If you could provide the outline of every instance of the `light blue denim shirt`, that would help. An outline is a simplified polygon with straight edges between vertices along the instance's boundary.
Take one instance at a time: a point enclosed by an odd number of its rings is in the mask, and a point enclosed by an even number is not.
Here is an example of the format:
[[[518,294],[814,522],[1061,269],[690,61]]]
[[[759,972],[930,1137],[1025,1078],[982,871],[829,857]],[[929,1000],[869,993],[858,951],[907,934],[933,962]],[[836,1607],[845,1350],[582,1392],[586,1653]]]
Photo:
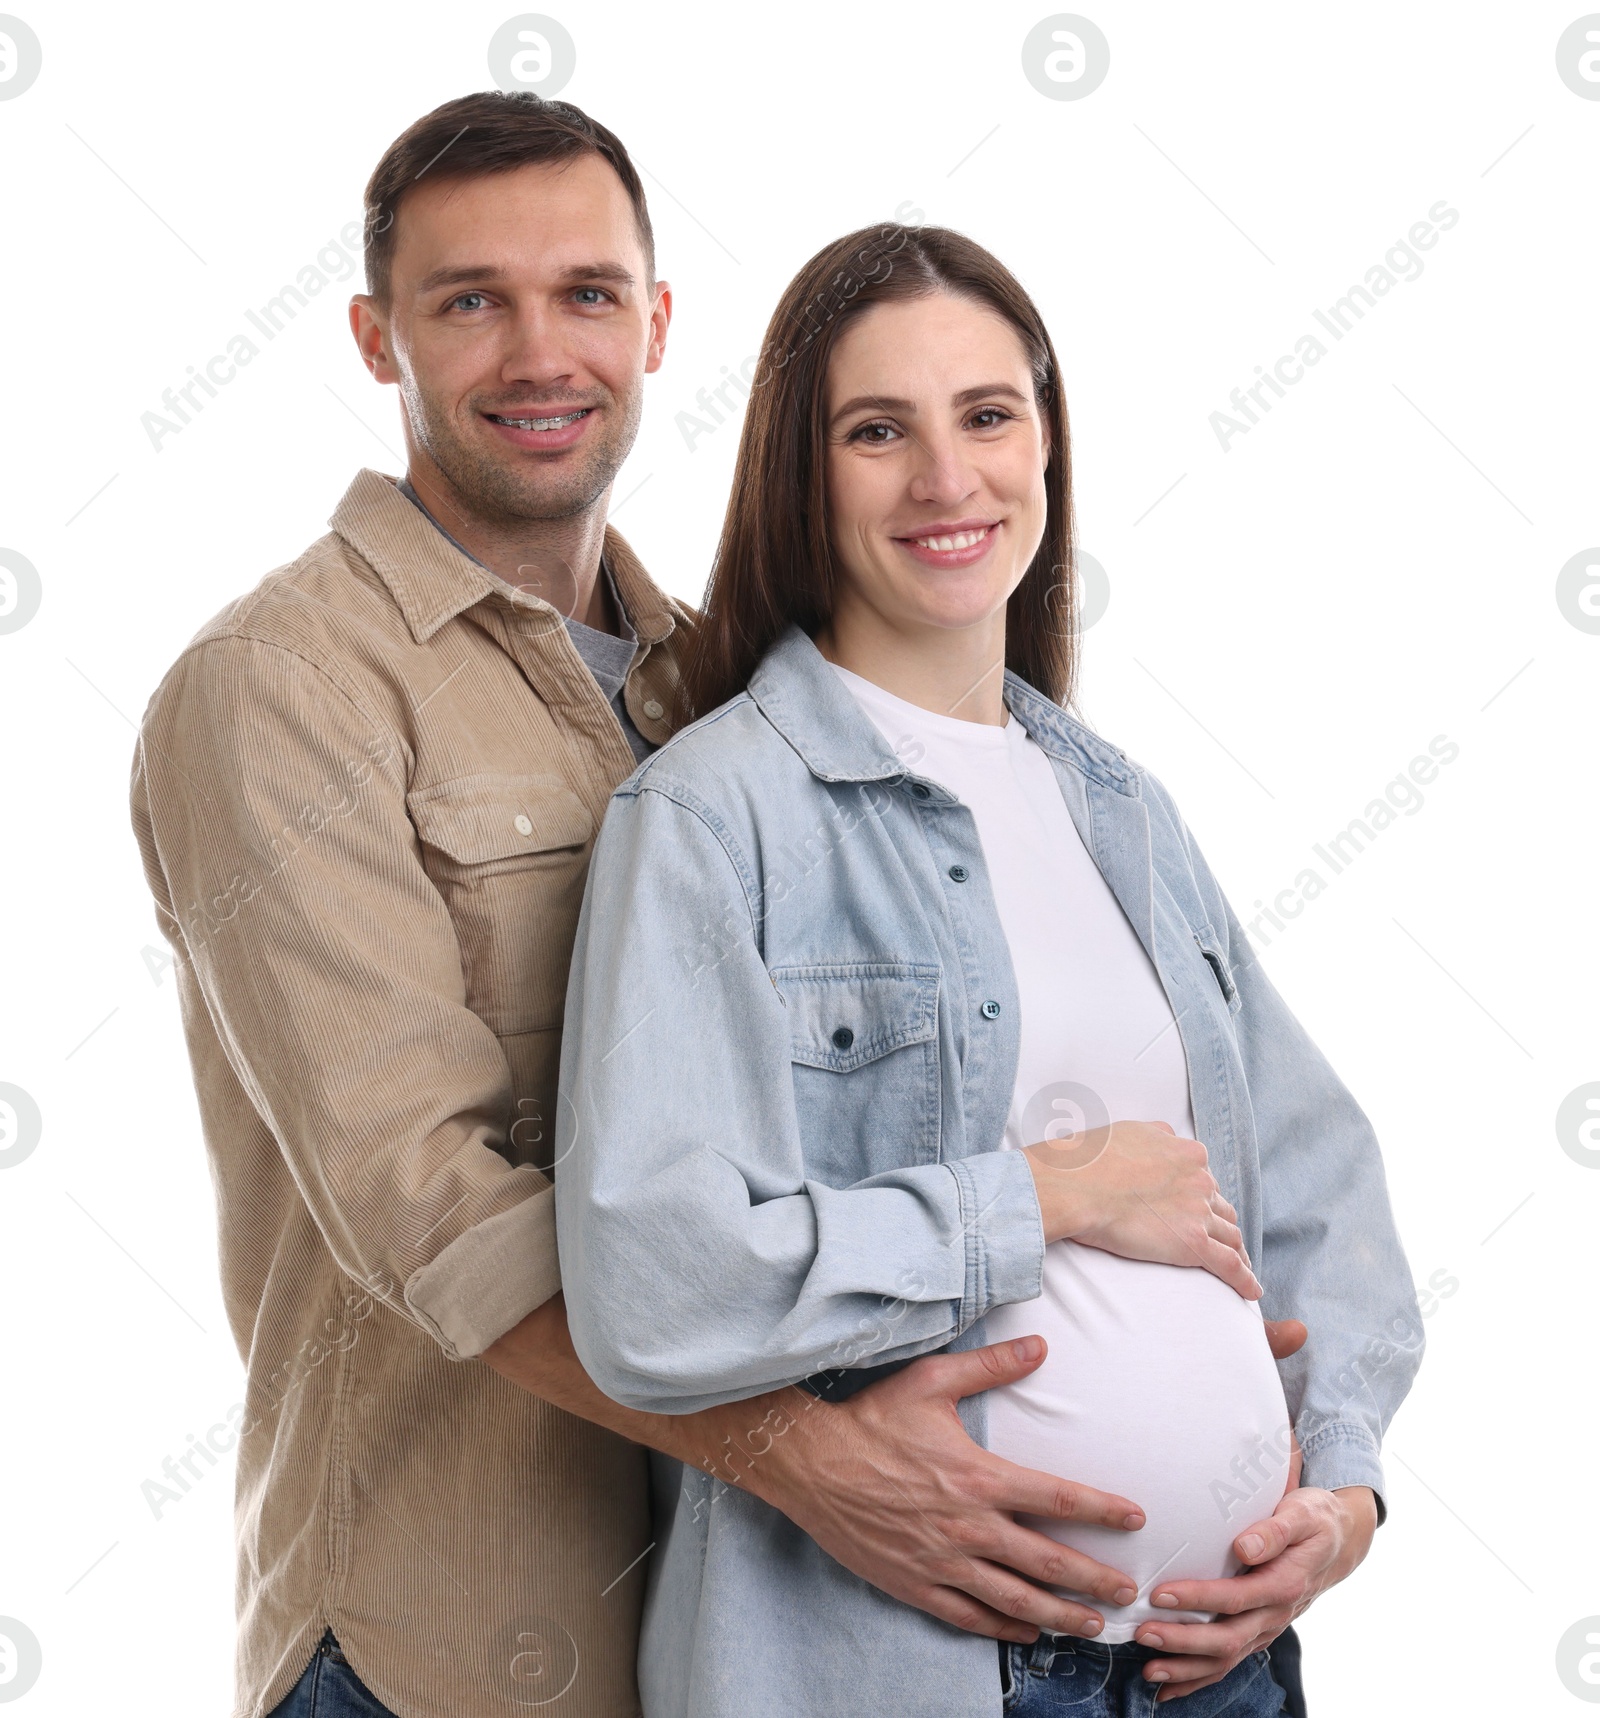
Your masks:
[[[682,732],[639,768],[613,798],[593,855],[567,1002],[555,1178],[562,1279],[577,1354],[603,1391],[633,1408],[681,1414],[807,1379],[849,1387],[925,1352],[981,1345],[989,1308],[1039,1295],[1044,1238],[1030,1169],[1021,1154],[999,1150],[1017,1067],[1019,1006],[1013,972],[971,812],[895,756],[807,637],[792,627],[767,655],[746,692]],[[1151,775],[1015,676],[1006,676],[1009,709],[1050,759],[1073,819],[1156,967],[1182,1035],[1196,1129],[1264,1285],[1266,1316],[1304,1319],[1310,1341],[1280,1368],[1304,1453],[1304,1485],[1382,1487],[1379,1437],[1413,1378],[1423,1348],[1420,1319],[1370,1123],[1273,988],[1166,791]],[[786,1518],[748,1493],[654,1456],[655,1542],[639,1664],[646,1718],[746,1718],[752,1713],[968,1718],[1001,1712],[996,1647],[887,1597],[837,1564]],[[779,1415],[745,1439],[755,1461],[788,1427]],[[984,1441],[984,1397],[961,1405],[968,1432]]]

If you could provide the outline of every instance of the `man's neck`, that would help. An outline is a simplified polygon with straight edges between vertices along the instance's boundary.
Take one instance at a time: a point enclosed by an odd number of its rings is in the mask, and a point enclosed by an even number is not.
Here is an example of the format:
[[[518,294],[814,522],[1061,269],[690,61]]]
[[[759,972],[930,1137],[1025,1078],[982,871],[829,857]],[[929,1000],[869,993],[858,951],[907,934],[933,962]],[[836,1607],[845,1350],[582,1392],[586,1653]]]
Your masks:
[[[529,521],[486,516],[475,509],[429,458],[414,451],[406,475],[411,488],[437,524],[499,580],[549,603],[563,615],[601,632],[619,634],[620,625],[600,571],[609,491],[585,512],[563,520]]]

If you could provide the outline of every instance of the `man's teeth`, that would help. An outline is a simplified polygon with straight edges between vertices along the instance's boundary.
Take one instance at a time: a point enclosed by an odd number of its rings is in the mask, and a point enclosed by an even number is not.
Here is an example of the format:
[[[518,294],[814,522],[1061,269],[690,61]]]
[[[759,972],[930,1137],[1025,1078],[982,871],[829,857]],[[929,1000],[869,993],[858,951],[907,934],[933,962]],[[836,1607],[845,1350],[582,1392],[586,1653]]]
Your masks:
[[[991,527],[961,532],[953,535],[911,539],[917,546],[940,552],[947,552],[964,549],[977,544],[987,535]]]
[[[524,430],[544,431],[565,427],[587,414],[588,407],[564,415],[551,417],[512,417],[490,413],[494,421]]]

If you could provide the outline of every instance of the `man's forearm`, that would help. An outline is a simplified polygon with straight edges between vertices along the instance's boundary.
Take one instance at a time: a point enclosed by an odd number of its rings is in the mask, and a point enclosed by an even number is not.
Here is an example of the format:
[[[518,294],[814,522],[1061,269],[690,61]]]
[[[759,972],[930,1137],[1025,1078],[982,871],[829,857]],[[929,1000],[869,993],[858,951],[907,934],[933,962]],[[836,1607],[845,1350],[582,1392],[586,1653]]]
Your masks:
[[[480,1358],[510,1382],[568,1412],[694,1466],[705,1468],[729,1483],[747,1483],[755,1469],[748,1446],[750,1431],[763,1425],[780,1398],[796,1397],[801,1402],[815,1401],[792,1388],[685,1415],[654,1414],[626,1408],[601,1392],[584,1369],[570,1337],[563,1296],[556,1294],[487,1348]]]

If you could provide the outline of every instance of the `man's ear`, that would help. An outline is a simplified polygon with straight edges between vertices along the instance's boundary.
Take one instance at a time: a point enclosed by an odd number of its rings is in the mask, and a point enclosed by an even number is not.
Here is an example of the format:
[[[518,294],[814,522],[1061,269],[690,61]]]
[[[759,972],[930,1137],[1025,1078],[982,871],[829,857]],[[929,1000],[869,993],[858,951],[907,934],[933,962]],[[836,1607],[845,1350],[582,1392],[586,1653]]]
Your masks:
[[[376,381],[394,385],[400,379],[390,346],[387,314],[370,294],[356,294],[350,301],[348,314],[351,331],[363,361]]]
[[[673,303],[670,285],[665,281],[659,281],[655,285],[644,369],[646,373],[655,373],[663,363],[667,334],[670,323]]]

